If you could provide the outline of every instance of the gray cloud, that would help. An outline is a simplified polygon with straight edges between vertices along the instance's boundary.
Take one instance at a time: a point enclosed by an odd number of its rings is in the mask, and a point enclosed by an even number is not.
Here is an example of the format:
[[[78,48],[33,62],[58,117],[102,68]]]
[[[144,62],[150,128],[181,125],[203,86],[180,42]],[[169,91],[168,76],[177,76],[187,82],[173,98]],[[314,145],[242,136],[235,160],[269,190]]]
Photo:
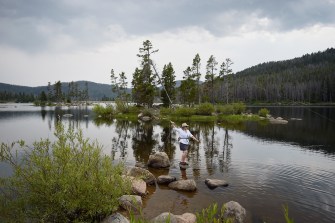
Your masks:
[[[168,30],[182,29],[186,27],[195,26],[204,28],[216,36],[232,35],[242,29],[253,30],[285,31],[302,28],[316,24],[334,24],[335,18],[335,5],[334,0],[285,0],[281,1],[273,0],[210,0],[206,1],[198,0],[164,0],[160,1],[154,0],[128,0],[118,1],[102,0],[98,1],[62,0],[57,1],[49,0],[0,0],[0,44],[15,47],[33,52],[54,47],[88,47],[121,38],[127,35],[147,35]]]

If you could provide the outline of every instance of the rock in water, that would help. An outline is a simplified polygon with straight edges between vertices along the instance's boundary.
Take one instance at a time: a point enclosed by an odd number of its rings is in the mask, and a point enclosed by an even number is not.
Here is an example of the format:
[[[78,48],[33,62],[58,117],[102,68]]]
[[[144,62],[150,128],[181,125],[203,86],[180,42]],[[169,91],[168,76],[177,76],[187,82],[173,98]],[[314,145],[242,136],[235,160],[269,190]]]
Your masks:
[[[228,186],[228,183],[226,181],[217,179],[206,179],[205,182],[207,186],[211,189],[215,189],[216,187],[223,186]]]
[[[232,222],[235,223],[242,223],[245,221],[246,217],[246,210],[237,202],[234,201],[230,201],[224,204],[225,207],[224,218],[225,219],[232,219]]]
[[[135,177],[129,176],[125,176],[125,175],[123,176],[125,180],[130,181],[133,194],[142,196],[146,195],[147,184],[141,179],[136,179]]]
[[[164,152],[157,152],[157,153],[150,155],[149,158],[148,163],[147,163],[149,167],[158,168],[165,168],[170,166],[170,162],[168,157],[166,153]]]
[[[173,177],[169,175],[162,175],[157,178],[157,183],[160,184],[168,184],[172,182],[176,181],[176,177]]]
[[[180,180],[172,182],[167,186],[170,188],[175,190],[190,191],[195,191],[197,188],[196,184],[194,180]]]
[[[129,220],[123,216],[123,215],[119,213],[115,213],[115,214],[109,216],[105,218],[102,222],[103,223],[129,223]]]
[[[119,202],[121,207],[128,211],[139,212],[142,206],[142,200],[140,196],[134,195],[124,195],[119,198]]]
[[[165,212],[163,213],[151,220],[152,223],[167,223],[165,222],[174,223],[195,223],[196,221],[196,217],[194,214],[190,213],[185,213],[182,215],[175,215],[171,213],[167,212]]]
[[[149,171],[145,169],[137,167],[133,167],[127,171],[127,175],[135,177],[138,177],[144,180],[147,184],[151,185],[155,184],[156,180],[155,176]]]

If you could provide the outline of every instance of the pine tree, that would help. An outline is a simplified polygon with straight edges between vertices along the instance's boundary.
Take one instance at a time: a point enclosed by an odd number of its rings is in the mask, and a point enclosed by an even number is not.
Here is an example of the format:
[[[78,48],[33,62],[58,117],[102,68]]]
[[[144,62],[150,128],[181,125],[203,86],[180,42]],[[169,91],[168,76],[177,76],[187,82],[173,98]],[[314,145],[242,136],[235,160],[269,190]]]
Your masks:
[[[216,73],[215,73],[217,69],[216,67],[218,63],[213,55],[212,54],[207,62],[206,69],[206,76],[205,76],[207,88],[209,89],[211,96],[211,101],[213,105],[214,103],[214,81],[216,77]]]
[[[201,65],[200,61],[201,61],[199,54],[196,54],[195,58],[193,59],[192,68],[193,76],[197,83],[198,100],[199,105],[201,103],[201,99],[200,95],[201,97],[200,80],[201,76],[200,69]]]
[[[62,85],[60,81],[56,81],[58,82],[55,82],[54,87],[54,94],[56,102],[58,102],[58,103],[62,101],[63,97],[62,90]]]
[[[182,103],[185,103],[189,105],[189,106],[196,101],[197,97],[196,85],[196,81],[193,78],[192,71],[190,67],[187,67],[187,68],[184,72],[183,80],[181,81],[180,90],[180,98]]]
[[[136,55],[141,59],[141,69],[136,68],[136,69],[133,75],[133,82],[132,80],[133,88],[133,96],[134,101],[138,104],[143,104],[147,106],[147,107],[151,107],[153,103],[155,94],[155,78],[152,71],[151,66],[151,61],[150,56],[159,50],[153,50],[153,46],[149,40],[143,41],[143,47],[139,49],[139,54]]]
[[[220,67],[219,76],[222,81],[224,81],[225,78],[226,80],[225,79],[226,85],[226,102],[228,105],[229,91],[229,85],[231,81],[230,79],[230,75],[233,74],[231,67],[231,66],[233,63],[230,58],[226,58],[226,61],[223,61]],[[221,86],[223,85],[222,83]]]
[[[166,88],[161,90],[161,99],[165,108],[170,106],[170,103],[169,96],[172,101],[175,99],[176,92],[175,87],[176,84],[175,79],[175,72],[171,63],[171,61],[168,65],[164,65],[162,76],[163,88]]]

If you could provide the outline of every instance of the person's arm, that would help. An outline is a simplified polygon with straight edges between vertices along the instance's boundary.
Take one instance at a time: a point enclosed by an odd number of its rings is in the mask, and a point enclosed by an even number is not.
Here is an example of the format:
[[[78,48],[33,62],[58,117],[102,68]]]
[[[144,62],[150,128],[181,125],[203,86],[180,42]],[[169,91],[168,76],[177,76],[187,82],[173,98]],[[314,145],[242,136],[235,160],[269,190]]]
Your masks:
[[[196,138],[190,133],[190,138],[192,138],[194,140],[199,143],[201,141]]]
[[[173,128],[176,128],[176,126],[174,122],[172,121],[170,121],[171,124]]]

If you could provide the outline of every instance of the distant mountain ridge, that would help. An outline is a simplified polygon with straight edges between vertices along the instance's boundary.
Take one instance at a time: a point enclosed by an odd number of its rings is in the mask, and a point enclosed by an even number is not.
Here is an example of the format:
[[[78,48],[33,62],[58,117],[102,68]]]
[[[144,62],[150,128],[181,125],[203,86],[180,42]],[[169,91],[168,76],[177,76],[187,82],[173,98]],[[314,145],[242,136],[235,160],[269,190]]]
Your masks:
[[[274,102],[287,101],[322,102],[334,102],[335,98],[335,48],[329,48],[324,51],[308,54],[295,58],[287,60],[267,62],[259,64],[243,70],[233,75],[233,80],[238,90],[229,93],[230,97],[237,101],[249,102],[258,101]],[[86,82],[88,83],[89,100],[100,100],[104,98],[114,99],[116,95],[112,92],[112,86],[109,84],[102,84],[89,81],[76,81],[80,89],[84,91]],[[32,94],[36,96],[43,91],[47,92],[47,86],[32,87],[13,85],[4,83],[0,83],[0,93],[6,91],[6,92]],[[62,82],[62,91],[67,94],[69,82]],[[180,86],[181,80],[176,80],[176,87]],[[226,83],[223,83],[220,89],[224,89]],[[229,88],[231,92],[233,88]],[[127,92],[131,92],[130,88]],[[218,97],[222,99],[222,95]]]
[[[73,83],[79,84],[78,85],[79,89],[85,89],[85,83],[87,82],[89,95],[90,100],[100,100],[103,98],[113,98],[116,96],[115,95],[112,91],[112,86],[108,84],[94,83],[96,82],[87,81],[77,81]],[[0,83],[0,91],[3,92],[19,93],[32,94],[36,96],[40,94],[43,90],[46,94],[47,92],[47,86],[27,87],[29,86],[11,85],[13,84]],[[68,88],[69,82],[62,82],[62,92],[66,93],[68,92]]]

